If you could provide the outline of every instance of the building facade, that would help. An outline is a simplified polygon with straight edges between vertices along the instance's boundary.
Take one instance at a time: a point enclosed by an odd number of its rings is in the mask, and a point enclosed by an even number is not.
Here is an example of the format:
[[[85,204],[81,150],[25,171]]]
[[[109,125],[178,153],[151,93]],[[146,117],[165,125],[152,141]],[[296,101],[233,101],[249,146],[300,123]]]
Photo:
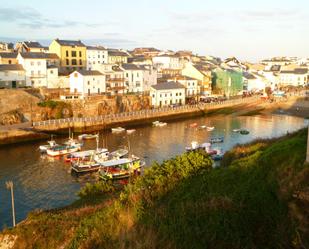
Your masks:
[[[62,40],[57,39],[53,40],[49,47],[49,52],[57,54],[60,59],[60,68],[59,68],[61,72],[71,72],[77,70],[82,70],[86,69],[87,65],[86,50],[86,46],[79,40]]]
[[[80,94],[84,96],[95,94],[100,94],[105,92],[106,90],[105,77],[106,76],[98,71],[82,70],[78,70],[80,71],[75,71],[70,74],[70,92],[76,94],[76,93]]]
[[[0,64],[18,64],[18,60],[17,59],[18,53],[16,52],[0,52]]]
[[[186,91],[185,92],[186,97],[193,97],[200,94],[200,87],[197,79],[191,78],[187,76],[178,76],[174,77],[167,80],[170,81],[178,82],[185,87]]]
[[[279,85],[284,86],[307,86],[309,82],[309,77],[308,68],[296,68],[292,70],[283,70],[280,72],[279,79]]]
[[[89,70],[93,69],[94,65],[99,64],[104,64],[108,63],[108,52],[104,47],[96,46],[87,46],[86,54],[87,60],[87,70]]]
[[[128,53],[128,52],[115,49],[108,49],[108,64],[115,64],[128,63],[128,58],[131,56]]]
[[[166,83],[162,83],[155,85],[151,86],[150,90],[151,102],[152,106],[155,107],[160,107],[172,105],[184,105],[185,103],[185,87],[181,84],[177,82],[164,82]]]
[[[20,65],[16,64],[1,64],[0,67],[0,88],[16,88],[25,87],[26,85],[26,79],[25,72],[24,68]]]

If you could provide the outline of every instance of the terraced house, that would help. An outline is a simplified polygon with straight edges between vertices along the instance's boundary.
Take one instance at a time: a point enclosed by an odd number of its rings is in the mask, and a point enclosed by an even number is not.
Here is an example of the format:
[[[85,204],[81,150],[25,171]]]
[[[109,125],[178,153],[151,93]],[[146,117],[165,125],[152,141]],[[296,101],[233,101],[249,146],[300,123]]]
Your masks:
[[[60,59],[60,72],[72,72],[76,70],[81,70],[86,69],[87,65],[86,50],[86,46],[79,40],[62,40],[56,39],[50,44],[49,48],[49,52],[57,54]]]
[[[0,66],[0,88],[15,88],[24,87],[26,83],[26,79],[25,72],[24,68],[20,65],[16,64],[3,64],[1,65]]]

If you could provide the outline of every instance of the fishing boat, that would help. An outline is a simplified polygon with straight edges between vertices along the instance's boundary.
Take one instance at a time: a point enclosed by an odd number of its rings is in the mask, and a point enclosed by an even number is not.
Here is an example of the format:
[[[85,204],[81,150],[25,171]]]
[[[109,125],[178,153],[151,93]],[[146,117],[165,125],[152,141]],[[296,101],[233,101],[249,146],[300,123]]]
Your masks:
[[[224,137],[214,137],[216,138],[211,138],[210,141],[210,143],[223,143],[224,141]]]
[[[58,156],[65,155],[70,153],[79,151],[81,148],[81,146],[76,145],[72,146],[68,145],[59,145],[51,148],[47,149],[47,155],[52,156]]]
[[[205,150],[207,153],[208,149],[209,151],[210,149],[211,144],[209,143],[205,143],[201,144],[197,143],[199,142],[193,141],[191,142],[191,146],[188,146],[184,149],[187,149],[185,150],[189,152],[192,151],[201,150]]]
[[[102,166],[99,171],[99,177],[104,180],[108,180],[110,179],[115,180],[127,178],[140,172],[143,166],[144,167],[145,166],[145,162],[140,160],[141,159],[135,156],[130,157],[132,158],[124,158],[112,160],[102,163]]]
[[[207,131],[213,131],[215,128],[216,127],[207,127]]]
[[[117,150],[112,152],[102,153],[94,155],[94,161],[101,163],[112,160],[119,159],[123,158],[129,154],[128,150],[123,149],[119,149]]]
[[[99,138],[97,137],[100,135],[96,134],[82,134],[78,136],[78,139],[81,140],[87,140]]]
[[[133,129],[128,129],[127,132],[127,134],[131,134],[135,132],[137,130]]]
[[[232,131],[236,133],[238,133],[242,130],[240,129],[233,129]]]
[[[52,139],[46,142],[49,144],[44,145],[40,145],[39,148],[40,152],[44,153],[45,152],[49,149],[54,147],[57,146],[58,146],[58,145],[55,140]]]
[[[239,133],[242,135],[246,135],[250,133],[248,130],[244,129],[242,129],[242,131],[241,129]]]
[[[64,160],[67,162],[71,162],[80,160],[83,161],[89,161],[91,157],[92,156],[105,154],[109,154],[108,150],[103,148],[99,148],[101,149],[91,150],[89,150],[77,152],[71,153],[65,156]]]
[[[166,126],[168,124],[165,122],[155,121],[151,124],[153,124],[153,126],[160,127]]]
[[[206,125],[202,125],[201,127],[200,125],[200,129],[206,129],[208,127]]]
[[[88,161],[82,161],[72,162],[71,165],[71,171],[77,173],[84,173],[95,172],[99,170],[101,166],[101,164],[94,161],[95,160],[90,160]]]
[[[122,127],[115,127],[117,128],[113,128],[111,129],[112,133],[120,133],[125,131],[126,129]]]

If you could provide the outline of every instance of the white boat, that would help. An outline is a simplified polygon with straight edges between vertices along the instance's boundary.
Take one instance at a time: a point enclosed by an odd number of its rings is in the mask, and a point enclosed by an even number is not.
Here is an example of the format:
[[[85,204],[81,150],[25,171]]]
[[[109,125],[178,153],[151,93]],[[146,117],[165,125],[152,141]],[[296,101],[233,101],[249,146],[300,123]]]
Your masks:
[[[157,127],[162,127],[167,125],[167,123],[165,122],[155,121],[154,120],[153,125]]]
[[[127,134],[131,134],[135,132],[137,130],[133,129],[128,129],[127,132]]]
[[[232,131],[236,133],[238,133],[242,130],[240,129],[233,129]]]
[[[52,156],[59,156],[79,151],[81,148],[81,146],[76,146],[62,145],[64,146],[59,145],[49,149],[47,149],[47,155]]]
[[[97,137],[100,135],[96,134],[82,134],[78,136],[78,139],[81,140],[87,140],[99,138]]]
[[[46,142],[49,144],[45,145],[40,145],[39,148],[40,152],[45,152],[49,149],[53,147],[58,146],[58,145],[55,140],[51,140]]]
[[[213,131],[215,128],[216,127],[207,127],[207,131]]]
[[[201,127],[200,125],[200,129],[206,129],[208,127],[206,125],[202,125]]]
[[[64,141],[64,145],[69,146],[73,146],[82,147],[83,145],[83,143],[75,139],[71,138],[69,138],[65,143]]]
[[[192,141],[191,144],[191,146],[187,146],[186,149],[186,151],[194,151],[199,150],[201,149],[206,151],[207,153],[207,149],[208,151],[211,145],[210,143],[206,143],[200,144],[196,141]]]
[[[119,149],[115,151],[109,153],[109,152],[97,154],[94,157],[94,161],[99,162],[97,163],[102,163],[108,161],[122,158],[128,155],[128,150],[123,149]]]
[[[104,148],[100,148],[95,150],[90,150],[75,152],[69,154],[65,157],[65,161],[67,162],[71,162],[81,160],[88,160],[92,157],[96,155],[107,154],[109,154],[108,150]]]
[[[94,172],[98,171],[101,167],[101,164],[96,162],[92,160],[88,161],[82,161],[72,162],[71,165],[71,171],[77,173],[85,173]]]
[[[113,128],[110,130],[114,133],[118,133],[123,132],[127,129],[120,127],[115,127],[117,128]]]

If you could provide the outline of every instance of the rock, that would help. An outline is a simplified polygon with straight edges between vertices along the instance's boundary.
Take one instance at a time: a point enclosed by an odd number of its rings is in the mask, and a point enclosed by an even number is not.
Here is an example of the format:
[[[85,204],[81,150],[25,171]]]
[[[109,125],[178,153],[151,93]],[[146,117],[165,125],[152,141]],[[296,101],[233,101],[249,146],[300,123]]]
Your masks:
[[[24,121],[24,117],[22,113],[18,110],[14,110],[6,113],[0,114],[0,125],[9,125],[22,123]]]
[[[15,235],[11,235],[8,234],[4,235],[0,235],[0,249],[10,249],[14,247],[16,239],[17,239],[17,236]]]

